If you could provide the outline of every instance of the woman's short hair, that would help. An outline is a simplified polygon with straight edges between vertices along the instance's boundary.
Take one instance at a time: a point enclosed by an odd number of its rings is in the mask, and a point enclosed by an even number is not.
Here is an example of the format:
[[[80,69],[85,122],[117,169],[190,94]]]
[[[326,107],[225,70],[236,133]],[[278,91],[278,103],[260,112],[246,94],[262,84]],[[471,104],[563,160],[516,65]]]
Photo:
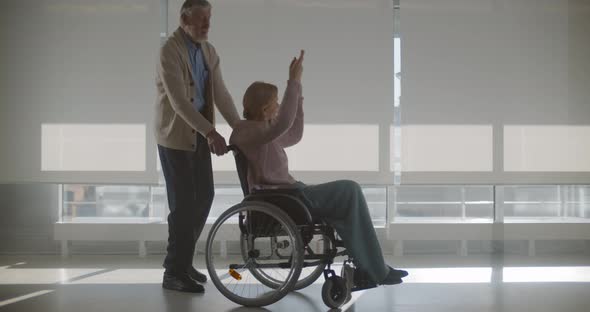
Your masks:
[[[266,82],[256,81],[249,86],[246,90],[243,97],[243,117],[246,119],[254,119],[260,116],[262,112],[262,108],[269,102],[272,97],[277,95],[278,91],[277,87],[274,85]]]

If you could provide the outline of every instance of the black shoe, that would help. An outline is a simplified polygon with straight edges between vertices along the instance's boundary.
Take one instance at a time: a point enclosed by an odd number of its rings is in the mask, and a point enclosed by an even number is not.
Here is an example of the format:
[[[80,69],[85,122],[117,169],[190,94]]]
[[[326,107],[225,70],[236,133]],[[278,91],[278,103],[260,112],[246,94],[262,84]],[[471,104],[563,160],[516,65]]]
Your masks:
[[[393,270],[395,274],[401,278],[403,278],[407,276],[408,276],[409,273],[407,271],[403,270],[401,270],[395,269],[389,266],[390,270]]]
[[[200,283],[205,283],[207,280],[207,276],[204,274],[198,271],[193,267],[191,267],[188,274],[189,274],[190,278]]]
[[[375,282],[371,281],[367,273],[363,270],[357,267],[356,269],[355,267],[353,278],[354,282],[352,288],[351,287],[351,292],[373,288],[377,287],[378,286]]]
[[[204,293],[204,287],[196,282],[190,278],[188,274],[176,276],[168,273],[164,273],[162,287],[166,289],[180,291],[184,292],[199,293]]]
[[[388,274],[385,279],[380,282],[380,285],[393,285],[400,284],[403,282],[398,272],[403,270],[396,270],[390,267],[390,270]]]

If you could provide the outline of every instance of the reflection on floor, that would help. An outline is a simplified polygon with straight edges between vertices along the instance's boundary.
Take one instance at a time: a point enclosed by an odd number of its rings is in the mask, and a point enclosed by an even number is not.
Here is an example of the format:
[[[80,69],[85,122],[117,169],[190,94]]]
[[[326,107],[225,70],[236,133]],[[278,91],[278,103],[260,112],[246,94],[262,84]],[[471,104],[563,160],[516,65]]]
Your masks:
[[[410,274],[401,285],[384,287],[357,292],[349,304],[341,309],[345,311],[568,311],[590,311],[590,258],[586,255],[550,257],[484,256],[457,257],[453,256],[428,256],[422,255],[387,259],[389,264],[409,270]],[[210,281],[206,286],[206,294],[198,295],[167,291],[161,288],[162,270],[160,264],[163,256],[151,256],[144,259],[131,256],[75,256],[66,260],[51,256],[0,257],[0,311],[45,311],[49,312],[92,311],[259,311],[328,311],[321,299],[321,290],[323,279],[301,291],[292,293],[280,301],[263,309],[251,309],[238,306],[221,295]],[[201,256],[195,265],[204,270]]]

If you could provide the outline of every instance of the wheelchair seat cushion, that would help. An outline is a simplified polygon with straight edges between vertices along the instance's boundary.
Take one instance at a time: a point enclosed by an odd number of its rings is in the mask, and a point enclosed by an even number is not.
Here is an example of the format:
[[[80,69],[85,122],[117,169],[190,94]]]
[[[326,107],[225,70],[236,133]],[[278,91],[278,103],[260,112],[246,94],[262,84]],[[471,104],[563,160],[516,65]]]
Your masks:
[[[308,207],[312,207],[310,201],[306,198],[304,196],[300,190],[296,189],[274,189],[270,190],[257,190],[244,198],[244,201],[261,201],[270,203],[276,206],[288,214],[293,221],[298,225],[307,225],[317,221],[312,217]]]

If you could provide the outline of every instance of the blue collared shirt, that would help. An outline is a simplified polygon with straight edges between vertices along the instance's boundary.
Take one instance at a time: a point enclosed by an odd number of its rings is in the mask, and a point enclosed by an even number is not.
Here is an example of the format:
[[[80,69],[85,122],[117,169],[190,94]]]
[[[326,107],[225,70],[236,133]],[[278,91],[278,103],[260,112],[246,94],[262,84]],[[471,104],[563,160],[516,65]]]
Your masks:
[[[194,83],[195,81],[196,96],[193,101],[193,105],[197,111],[202,111],[205,105],[205,101],[204,94],[206,81],[209,73],[204,60],[202,50],[199,44],[195,44],[185,33],[186,44],[187,42],[188,53],[191,65],[192,72]]]

